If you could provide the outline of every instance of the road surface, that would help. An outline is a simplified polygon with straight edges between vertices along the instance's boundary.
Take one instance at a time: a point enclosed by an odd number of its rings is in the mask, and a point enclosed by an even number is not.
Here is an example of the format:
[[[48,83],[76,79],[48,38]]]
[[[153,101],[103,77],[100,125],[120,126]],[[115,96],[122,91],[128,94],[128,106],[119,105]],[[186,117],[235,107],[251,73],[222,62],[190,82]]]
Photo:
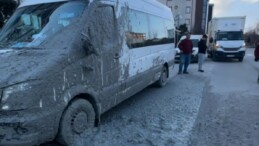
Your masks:
[[[189,68],[190,75],[177,75],[178,66],[177,64],[166,87],[162,88],[149,87],[127,100],[123,102],[103,115],[101,125],[95,128],[91,131],[82,135],[82,139],[78,139],[76,146],[118,146],[198,146],[255,146],[259,144],[259,84],[257,84],[257,78],[259,71],[259,63],[255,63],[253,59],[253,49],[248,49],[243,62],[233,61],[225,61],[213,62],[209,59],[206,60],[204,67],[205,73],[198,72],[198,64],[192,64]],[[51,146],[57,145],[52,143],[44,145]]]

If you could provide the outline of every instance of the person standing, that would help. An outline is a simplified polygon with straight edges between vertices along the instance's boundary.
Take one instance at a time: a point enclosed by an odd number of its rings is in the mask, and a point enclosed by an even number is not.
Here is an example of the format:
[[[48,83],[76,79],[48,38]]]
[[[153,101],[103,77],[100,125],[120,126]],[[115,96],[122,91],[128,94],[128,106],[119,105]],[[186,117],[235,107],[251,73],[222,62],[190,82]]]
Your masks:
[[[179,69],[178,74],[185,73],[183,74],[188,74],[188,71],[187,70],[191,60],[191,56],[193,47],[192,41],[190,39],[190,33],[187,33],[186,36],[186,38],[181,41],[178,46],[180,50],[180,58]],[[184,70],[183,68],[184,65]]]
[[[257,41],[257,43],[255,44],[255,48],[254,55],[256,63],[258,60],[259,62],[259,41]],[[259,84],[259,74],[258,77],[257,81]]]
[[[204,34],[201,39],[198,43],[198,71],[200,72],[204,72],[203,68],[202,70],[202,65],[204,64],[205,56],[207,48],[206,42],[207,40],[207,35]]]

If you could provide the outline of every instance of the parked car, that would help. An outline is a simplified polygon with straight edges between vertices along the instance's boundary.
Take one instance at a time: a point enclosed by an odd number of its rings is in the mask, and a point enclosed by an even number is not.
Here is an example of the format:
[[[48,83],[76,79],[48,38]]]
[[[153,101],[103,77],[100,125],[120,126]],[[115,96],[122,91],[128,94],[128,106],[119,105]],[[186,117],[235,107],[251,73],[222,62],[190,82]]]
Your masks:
[[[191,62],[197,63],[198,61],[198,43],[199,41],[202,37],[202,35],[191,35],[190,40],[192,41],[193,45],[193,49],[191,58]],[[179,62],[180,60],[180,50],[178,46],[181,41],[186,38],[186,36],[182,36],[180,39],[180,40],[177,45],[175,59],[176,62]]]

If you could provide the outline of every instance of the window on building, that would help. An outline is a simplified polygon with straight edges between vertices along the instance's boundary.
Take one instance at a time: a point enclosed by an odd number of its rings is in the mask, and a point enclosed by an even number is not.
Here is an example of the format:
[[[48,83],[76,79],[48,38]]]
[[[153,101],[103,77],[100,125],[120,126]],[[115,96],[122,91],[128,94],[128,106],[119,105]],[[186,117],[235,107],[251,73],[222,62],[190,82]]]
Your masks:
[[[190,14],[191,12],[191,7],[189,6],[187,7],[186,8],[186,14]]]
[[[186,19],[185,21],[186,25],[190,25],[190,19]]]

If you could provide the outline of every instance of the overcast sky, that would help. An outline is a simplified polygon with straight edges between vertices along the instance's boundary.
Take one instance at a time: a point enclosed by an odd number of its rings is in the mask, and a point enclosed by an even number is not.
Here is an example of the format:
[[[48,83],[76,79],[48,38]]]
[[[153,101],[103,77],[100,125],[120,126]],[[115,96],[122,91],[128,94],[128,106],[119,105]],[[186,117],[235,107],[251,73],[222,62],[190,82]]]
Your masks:
[[[210,0],[210,3],[214,3],[214,17],[229,16],[246,16],[246,24],[245,29],[247,30],[255,27],[256,23],[259,23],[259,0]]]

